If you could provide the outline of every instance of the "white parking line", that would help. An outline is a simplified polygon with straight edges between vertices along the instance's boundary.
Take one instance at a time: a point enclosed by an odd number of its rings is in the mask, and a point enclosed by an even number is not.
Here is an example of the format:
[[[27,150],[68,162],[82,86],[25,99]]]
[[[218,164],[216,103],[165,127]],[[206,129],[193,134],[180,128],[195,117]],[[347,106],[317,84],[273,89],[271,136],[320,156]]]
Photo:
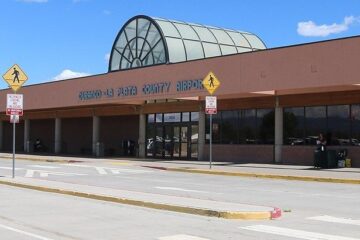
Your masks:
[[[186,235],[174,235],[172,236],[168,236],[157,238],[160,240],[210,240],[208,239],[202,238],[194,236]]]
[[[205,193],[209,193],[209,192],[197,190],[186,189],[173,187],[160,187],[158,186],[154,188],[157,188],[155,189],[168,190],[178,191],[189,192]]]
[[[46,169],[57,169],[61,167],[51,166],[37,165],[29,165],[29,167],[41,168]]]
[[[0,169],[11,170],[12,170],[12,167],[0,167]],[[15,168],[15,170],[23,170],[23,168]]]
[[[48,177],[49,175],[64,176],[83,176],[88,174],[71,173],[61,172],[56,172],[40,170],[27,169],[26,172],[25,176],[26,178],[30,178],[34,177],[35,174],[38,173],[40,177]]]
[[[354,225],[360,226],[360,220],[356,220],[349,218],[341,218],[326,215],[320,216],[310,217],[306,219],[322,221],[327,222],[338,223]]]
[[[147,170],[130,169],[124,168],[119,168],[103,167],[87,165],[73,164],[64,164],[61,166],[75,167],[88,168],[92,168],[96,170],[100,175],[106,175],[110,173],[114,174],[127,173],[149,173],[153,171]]]
[[[11,227],[0,224],[0,228],[6,229],[14,232],[29,236],[37,239],[44,240],[53,240],[53,239],[45,237],[31,233],[27,232]]]
[[[301,239],[312,240],[360,240],[359,238],[353,238],[340,236],[336,235],[332,235],[319,233],[305,231],[301,230],[297,230],[288,228],[284,228],[271,226],[261,225],[252,225],[254,226],[240,227],[239,228],[252,231],[267,233],[295,238]]]

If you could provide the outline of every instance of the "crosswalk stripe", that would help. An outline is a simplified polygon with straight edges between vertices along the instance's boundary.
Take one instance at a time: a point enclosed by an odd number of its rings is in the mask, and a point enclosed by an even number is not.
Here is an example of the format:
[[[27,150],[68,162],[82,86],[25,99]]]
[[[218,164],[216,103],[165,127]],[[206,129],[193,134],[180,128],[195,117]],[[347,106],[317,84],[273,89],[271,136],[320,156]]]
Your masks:
[[[284,236],[301,239],[312,240],[360,240],[360,239],[356,238],[345,237],[336,235],[332,235],[319,233],[305,231],[301,230],[297,230],[288,228],[284,228],[271,226],[261,225],[253,225],[251,226],[243,227],[239,227],[239,228],[252,231],[267,233]]]
[[[320,216],[310,217],[306,219],[322,221],[327,222],[338,223],[354,225],[360,226],[360,220],[356,220],[349,218],[341,218],[326,215]]]
[[[168,236],[157,238],[160,240],[210,240],[208,239],[202,238],[194,236],[186,235],[181,235],[183,234],[179,235]]]

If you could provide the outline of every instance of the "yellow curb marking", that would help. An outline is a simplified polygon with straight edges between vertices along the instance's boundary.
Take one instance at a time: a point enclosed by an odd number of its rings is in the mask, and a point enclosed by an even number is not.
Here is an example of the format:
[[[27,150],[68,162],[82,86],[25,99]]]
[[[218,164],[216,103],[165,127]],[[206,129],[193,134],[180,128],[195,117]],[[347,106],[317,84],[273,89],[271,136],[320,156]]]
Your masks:
[[[205,209],[190,207],[177,206],[173,205],[149,202],[109,196],[93,194],[53,188],[40,186],[30,185],[26,184],[0,180],[0,184],[34,190],[53,193],[75,196],[80,197],[97,200],[119,203],[130,205],[155,209],[171,211],[175,212],[192,214],[197,215],[230,219],[255,220],[271,220],[271,212],[264,211],[254,212],[247,212],[225,211],[220,211]]]
[[[335,183],[356,184],[360,184],[360,179],[350,179],[328,178],[319,177],[301,176],[294,176],[280,175],[264,174],[250,173],[232,172],[228,172],[212,170],[194,169],[172,168],[165,168],[166,170],[171,171],[179,172],[198,173],[205,174],[220,175],[229,176],[250,177],[262,178],[273,179],[296,180],[301,181],[307,181],[326,182]]]

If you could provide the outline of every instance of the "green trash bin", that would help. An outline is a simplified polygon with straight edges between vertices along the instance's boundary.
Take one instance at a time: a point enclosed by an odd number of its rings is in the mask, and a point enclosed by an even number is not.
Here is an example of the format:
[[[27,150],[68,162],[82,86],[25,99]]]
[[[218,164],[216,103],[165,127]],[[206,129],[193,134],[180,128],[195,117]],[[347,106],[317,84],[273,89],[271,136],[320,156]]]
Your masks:
[[[337,157],[336,150],[327,150],[327,157],[326,161],[324,165],[324,168],[336,168],[337,166]]]

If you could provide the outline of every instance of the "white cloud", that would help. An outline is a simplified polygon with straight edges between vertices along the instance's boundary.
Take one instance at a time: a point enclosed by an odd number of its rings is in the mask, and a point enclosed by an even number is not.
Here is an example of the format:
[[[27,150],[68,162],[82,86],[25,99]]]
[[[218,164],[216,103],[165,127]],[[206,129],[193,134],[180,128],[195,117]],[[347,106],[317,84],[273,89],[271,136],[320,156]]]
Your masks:
[[[71,71],[73,70],[66,69],[62,71],[59,75],[55,76],[52,80],[56,81],[61,80],[67,79],[76,78],[82,77],[90,75],[89,73],[77,72]]]
[[[46,3],[49,1],[47,0],[17,0],[18,2],[33,3]]]
[[[108,15],[112,14],[111,13],[111,11],[107,10],[103,10],[103,14]]]
[[[346,17],[345,17],[343,22],[339,24],[338,23],[334,23],[330,25],[322,24],[324,25],[318,25],[312,21],[303,22],[299,22],[297,30],[298,34],[303,36],[310,37],[325,37],[331,34],[337,34],[348,30],[350,25],[356,22],[360,22],[360,17],[348,16]]]
[[[104,59],[107,61],[111,60],[110,59],[110,53],[106,53],[108,54],[105,54]]]

